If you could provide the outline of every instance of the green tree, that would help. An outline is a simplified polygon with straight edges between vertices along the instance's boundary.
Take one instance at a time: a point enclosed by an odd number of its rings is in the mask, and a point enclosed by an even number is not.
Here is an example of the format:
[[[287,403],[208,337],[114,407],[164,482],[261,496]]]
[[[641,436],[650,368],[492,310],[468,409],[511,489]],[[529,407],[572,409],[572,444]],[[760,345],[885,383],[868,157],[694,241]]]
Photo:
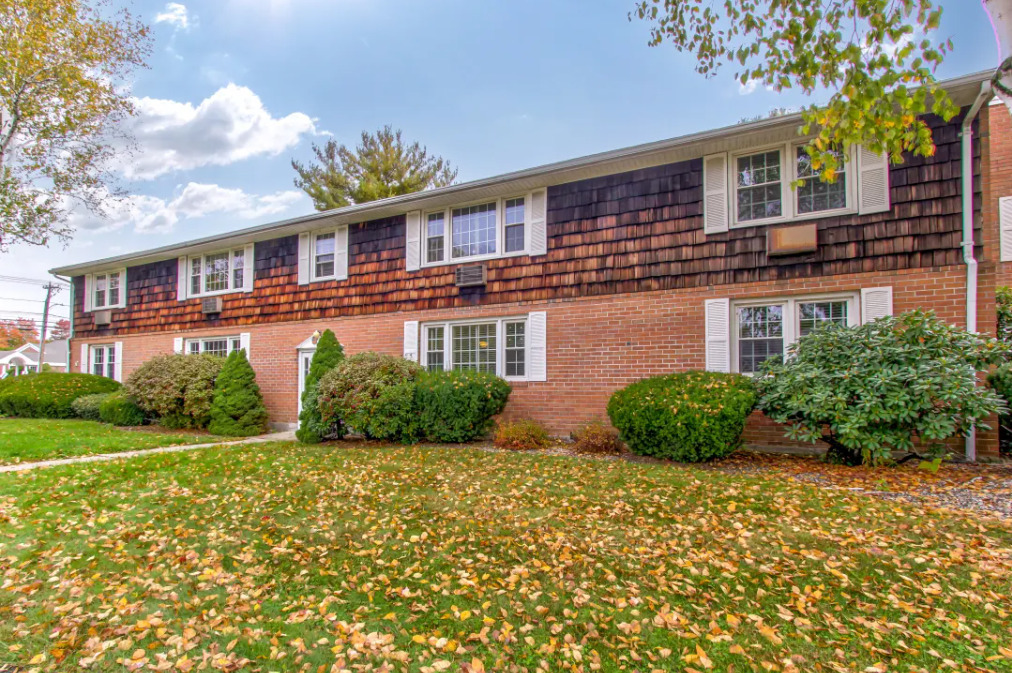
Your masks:
[[[16,241],[45,246],[53,236],[66,238],[71,232],[65,217],[70,207],[79,202],[96,213],[102,213],[102,200],[111,194],[107,164],[121,144],[116,142],[124,118],[134,111],[128,95],[121,84],[132,70],[143,65],[149,49],[147,28],[126,11],[110,12],[104,0],[0,0],[0,249]]]
[[[336,367],[344,358],[343,348],[332,331],[327,328],[319,338],[306,379],[302,399],[302,408],[299,415],[299,427],[295,434],[298,440],[305,443],[318,443],[330,437],[343,437],[344,428],[341,423],[324,422],[318,406],[318,390],[319,380],[328,372]]]
[[[331,139],[324,146],[312,145],[318,163],[305,165],[293,159],[292,166],[298,174],[295,184],[313,199],[316,209],[321,211],[453,184],[458,172],[446,159],[430,155],[419,143],[405,144],[400,130],[395,131],[388,125],[373,134],[363,131],[360,144],[354,151]]]
[[[803,108],[803,132],[815,134],[807,149],[813,164],[826,181],[833,181],[841,158],[834,149],[860,143],[877,152],[888,152],[893,162],[900,162],[904,151],[927,157],[936,151],[929,127],[917,116],[930,111],[948,120],[959,111],[949,97],[938,85],[933,73],[952,47],[950,40],[935,39],[943,9],[930,0],[850,0],[791,2],[780,0],[725,0],[721,4],[705,0],[639,0],[631,15],[651,23],[651,46],[667,42],[696,56],[698,73],[712,77],[725,62],[735,64],[737,78],[743,85],[752,81],[776,91],[795,88],[809,95],[822,86],[832,92],[828,104]],[[1009,4],[1007,0],[984,0],[985,9],[994,16],[994,5]],[[995,20],[996,32],[1008,31]]]
[[[245,350],[241,349],[230,354],[215,382],[214,394],[210,411],[211,421],[208,428],[212,434],[231,436],[251,436],[261,434],[267,429],[268,414],[256,379],[255,372],[247,360]]]

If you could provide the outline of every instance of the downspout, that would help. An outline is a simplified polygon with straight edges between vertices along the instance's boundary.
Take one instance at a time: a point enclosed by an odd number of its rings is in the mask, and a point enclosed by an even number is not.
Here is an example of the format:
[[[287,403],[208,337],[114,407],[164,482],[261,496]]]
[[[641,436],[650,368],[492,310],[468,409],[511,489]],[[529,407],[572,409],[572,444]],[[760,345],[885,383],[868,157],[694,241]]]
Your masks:
[[[970,332],[977,332],[977,305],[978,263],[974,255],[973,206],[973,188],[972,141],[973,137],[972,124],[984,104],[994,96],[990,82],[983,82],[977,97],[962,123],[961,135],[962,207],[962,223],[963,235],[962,242],[963,258],[967,268],[966,287],[966,329]],[[965,439],[965,456],[968,461],[976,461],[976,429],[972,427]]]

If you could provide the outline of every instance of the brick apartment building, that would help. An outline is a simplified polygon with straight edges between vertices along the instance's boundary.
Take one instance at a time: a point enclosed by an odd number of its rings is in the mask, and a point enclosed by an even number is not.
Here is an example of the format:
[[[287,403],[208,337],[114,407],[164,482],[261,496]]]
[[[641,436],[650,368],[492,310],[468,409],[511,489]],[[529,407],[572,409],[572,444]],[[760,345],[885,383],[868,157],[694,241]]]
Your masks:
[[[897,166],[861,147],[852,147],[843,174],[833,186],[822,183],[807,170],[797,115],[729,127],[236,231],[150,250],[52,270],[73,280],[72,368],[122,379],[153,354],[217,352],[246,348],[275,424],[294,424],[316,333],[330,327],[349,353],[371,350],[404,356],[431,368],[477,368],[495,372],[513,383],[506,416],[536,418],[560,435],[603,415],[611,392],[642,377],[696,368],[749,373],[821,321],[855,324],[915,308],[931,309],[954,324],[994,333],[996,288],[1012,270],[1012,201],[1012,124],[1004,107],[988,106],[984,73],[944,83],[962,112],[949,122],[928,116],[938,150],[932,158],[909,157]],[[747,442],[784,444],[782,430],[756,414],[747,431]],[[980,454],[997,453],[996,433],[981,432],[975,443]],[[795,178],[806,182],[794,192],[789,185]]]

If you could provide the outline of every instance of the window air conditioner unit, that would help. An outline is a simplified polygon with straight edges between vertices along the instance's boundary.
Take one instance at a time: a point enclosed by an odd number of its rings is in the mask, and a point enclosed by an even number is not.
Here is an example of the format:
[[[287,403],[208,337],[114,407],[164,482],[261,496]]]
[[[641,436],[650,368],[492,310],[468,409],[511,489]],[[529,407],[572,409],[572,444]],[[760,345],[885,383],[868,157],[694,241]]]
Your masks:
[[[484,286],[487,281],[487,270],[485,264],[458,266],[455,271],[455,283],[457,287],[463,287]]]
[[[108,327],[111,323],[111,310],[102,310],[94,312],[94,323],[95,327]]]
[[[201,304],[203,314],[216,314],[222,312],[222,297],[217,296],[203,298]]]

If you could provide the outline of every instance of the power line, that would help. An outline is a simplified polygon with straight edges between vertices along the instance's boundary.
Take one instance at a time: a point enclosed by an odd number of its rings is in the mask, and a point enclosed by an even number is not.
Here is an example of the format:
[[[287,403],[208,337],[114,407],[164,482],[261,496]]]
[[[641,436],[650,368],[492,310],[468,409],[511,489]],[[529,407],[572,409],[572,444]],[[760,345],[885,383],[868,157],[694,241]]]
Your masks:
[[[67,283],[61,281],[51,280],[44,280],[22,277],[0,275],[0,282],[6,282],[30,284],[38,284],[45,285],[49,283],[63,287],[70,287]]]

